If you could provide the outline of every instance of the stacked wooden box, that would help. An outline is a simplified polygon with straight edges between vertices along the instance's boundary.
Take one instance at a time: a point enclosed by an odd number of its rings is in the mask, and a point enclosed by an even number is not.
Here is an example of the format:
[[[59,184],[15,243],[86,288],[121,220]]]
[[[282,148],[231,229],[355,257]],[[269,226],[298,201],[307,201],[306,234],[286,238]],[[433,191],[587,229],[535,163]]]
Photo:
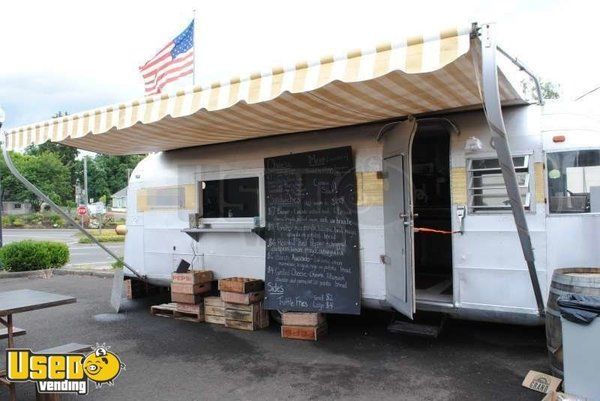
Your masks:
[[[195,321],[204,321],[204,311],[203,296],[210,292],[213,275],[212,271],[206,270],[191,270],[184,273],[172,273],[171,298],[172,302],[176,304],[177,315],[183,317],[187,315]]]
[[[243,330],[256,330],[264,328],[269,325],[268,312],[263,309],[264,289],[264,281],[255,279],[238,277],[233,277],[219,280],[220,297],[224,304],[224,312],[225,326]]]
[[[282,316],[281,336],[284,338],[316,341],[327,333],[327,325],[324,314],[318,313],[284,312]]]
[[[204,302],[205,322],[209,323],[225,325],[225,312],[224,303],[219,296],[210,296],[204,298]]]

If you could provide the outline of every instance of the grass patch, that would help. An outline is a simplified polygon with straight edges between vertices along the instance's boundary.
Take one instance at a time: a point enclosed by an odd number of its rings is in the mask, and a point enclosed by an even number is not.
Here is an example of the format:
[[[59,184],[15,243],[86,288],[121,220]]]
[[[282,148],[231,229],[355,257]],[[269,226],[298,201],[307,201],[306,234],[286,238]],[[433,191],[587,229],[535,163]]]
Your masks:
[[[124,242],[126,236],[116,234],[114,230],[109,228],[105,229],[103,227],[101,235],[100,230],[96,229],[92,229],[86,230],[91,234],[100,242]],[[82,234],[78,234],[79,239],[78,241],[79,243],[88,244],[93,242],[90,239]]]
[[[124,242],[126,237],[122,235],[118,235],[114,233],[106,233],[105,235],[104,231],[102,235],[97,234],[93,234],[94,237],[100,242]],[[85,236],[80,236],[78,242],[84,244],[88,244],[93,242],[87,237]]]

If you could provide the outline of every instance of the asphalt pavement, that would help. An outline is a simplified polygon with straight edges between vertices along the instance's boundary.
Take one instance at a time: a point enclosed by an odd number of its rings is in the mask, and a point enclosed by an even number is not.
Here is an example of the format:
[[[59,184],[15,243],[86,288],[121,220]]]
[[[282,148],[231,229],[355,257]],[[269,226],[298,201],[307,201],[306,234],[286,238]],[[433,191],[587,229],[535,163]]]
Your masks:
[[[129,400],[133,401],[196,400],[366,400],[498,401],[540,400],[544,395],[524,388],[520,384],[529,369],[548,371],[543,327],[525,327],[449,320],[441,336],[437,340],[391,334],[385,330],[391,315],[369,311],[360,316],[333,316],[328,319],[329,334],[317,343],[281,339],[277,324],[256,332],[247,332],[204,323],[196,323],[149,315],[149,306],[164,300],[156,298],[126,301],[121,314],[113,315],[109,301],[112,280],[94,277],[57,276],[47,279],[16,278],[0,280],[0,291],[27,288],[76,296],[77,303],[14,315],[15,324],[27,330],[27,335],[16,338],[16,346],[37,350],[72,342],[109,345],[127,367],[115,381],[114,386],[92,387],[88,396],[65,395],[62,400]],[[33,383],[17,384],[18,401],[35,401]],[[0,355],[4,355],[5,341],[0,341]],[[0,399],[6,399],[6,390],[0,387]]]
[[[95,244],[79,244],[77,234],[79,231],[75,229],[3,229],[3,243],[8,243],[28,239],[40,241],[46,240],[64,242],[69,246],[71,258],[69,266],[73,267],[94,266],[104,266],[112,264],[115,260]],[[121,256],[123,255],[124,243],[104,243],[110,250]]]

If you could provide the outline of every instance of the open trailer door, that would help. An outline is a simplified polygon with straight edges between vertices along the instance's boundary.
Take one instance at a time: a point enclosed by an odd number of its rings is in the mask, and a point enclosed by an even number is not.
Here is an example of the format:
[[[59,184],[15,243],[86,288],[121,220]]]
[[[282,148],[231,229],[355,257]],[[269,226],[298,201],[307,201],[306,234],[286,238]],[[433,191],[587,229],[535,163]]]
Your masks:
[[[416,122],[412,117],[405,121],[394,125],[383,137],[384,212],[385,257],[386,279],[386,300],[397,310],[408,317],[412,318],[415,311],[415,298],[413,252],[413,225],[410,145],[416,129]]]

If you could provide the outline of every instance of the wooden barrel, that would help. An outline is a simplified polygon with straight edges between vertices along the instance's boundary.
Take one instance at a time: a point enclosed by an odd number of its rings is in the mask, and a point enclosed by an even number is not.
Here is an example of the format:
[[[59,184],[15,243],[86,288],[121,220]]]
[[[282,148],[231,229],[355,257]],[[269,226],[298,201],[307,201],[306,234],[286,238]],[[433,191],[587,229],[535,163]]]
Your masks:
[[[115,230],[116,234],[121,235],[126,235],[127,231],[127,229],[126,225],[117,225],[115,228]]]
[[[600,296],[600,268],[562,268],[554,271],[550,288],[546,312],[546,330],[547,346],[551,369],[554,375],[562,378],[563,374],[562,329],[559,308],[557,304],[557,300],[561,295],[570,293],[596,296]]]

